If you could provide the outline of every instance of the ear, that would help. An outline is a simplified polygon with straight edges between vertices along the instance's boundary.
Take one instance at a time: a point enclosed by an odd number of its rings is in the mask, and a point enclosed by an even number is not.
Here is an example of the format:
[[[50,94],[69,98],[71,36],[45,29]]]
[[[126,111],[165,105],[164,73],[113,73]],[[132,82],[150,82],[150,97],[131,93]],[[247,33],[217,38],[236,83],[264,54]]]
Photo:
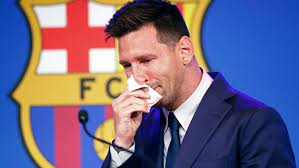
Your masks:
[[[176,51],[180,58],[181,58],[183,65],[189,64],[194,56],[194,50],[192,42],[190,38],[186,36],[182,36],[179,41],[178,41],[176,45],[176,50],[178,51]]]

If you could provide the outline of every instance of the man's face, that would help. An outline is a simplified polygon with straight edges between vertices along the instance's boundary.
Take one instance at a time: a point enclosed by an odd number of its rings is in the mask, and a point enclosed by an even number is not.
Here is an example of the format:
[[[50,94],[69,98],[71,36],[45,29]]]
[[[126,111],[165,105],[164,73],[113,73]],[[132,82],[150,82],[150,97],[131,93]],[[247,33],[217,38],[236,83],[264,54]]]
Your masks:
[[[124,66],[127,77],[133,75],[136,81],[140,84],[147,84],[164,97],[157,103],[157,106],[162,106],[171,109],[173,105],[180,95],[181,90],[181,86],[183,78],[183,69],[182,62],[180,58],[177,54],[175,47],[171,47],[165,44],[158,41],[156,29],[150,25],[144,26],[138,30],[127,34],[119,39],[119,45],[120,63]]]

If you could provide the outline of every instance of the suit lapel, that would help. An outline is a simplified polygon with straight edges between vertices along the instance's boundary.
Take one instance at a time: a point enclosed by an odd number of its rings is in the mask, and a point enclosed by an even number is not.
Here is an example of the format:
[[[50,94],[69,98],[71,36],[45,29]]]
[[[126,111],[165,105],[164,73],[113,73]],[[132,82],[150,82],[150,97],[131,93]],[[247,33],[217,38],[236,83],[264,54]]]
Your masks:
[[[225,81],[223,77],[219,74],[211,74],[212,78],[214,75],[214,80],[212,84],[206,93],[198,107],[196,112],[190,124],[186,133],[178,154],[176,158],[176,167],[191,167],[200,154],[204,147],[215,131],[231,107],[232,106],[224,101],[224,100],[234,95],[232,89]]]

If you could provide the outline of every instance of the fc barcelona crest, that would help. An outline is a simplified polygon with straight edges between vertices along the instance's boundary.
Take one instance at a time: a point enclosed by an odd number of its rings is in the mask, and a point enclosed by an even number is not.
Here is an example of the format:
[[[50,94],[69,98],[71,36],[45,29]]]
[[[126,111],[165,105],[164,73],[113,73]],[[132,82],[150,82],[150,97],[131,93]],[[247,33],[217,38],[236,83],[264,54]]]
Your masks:
[[[30,155],[39,167],[81,168],[100,166],[108,151],[109,146],[92,140],[84,133],[79,124],[77,116],[81,109],[88,110],[90,117],[88,127],[94,135],[110,141],[114,138],[113,115],[111,104],[112,100],[118,96],[126,86],[126,78],[122,68],[118,63],[117,40],[111,39],[106,43],[104,31],[106,24],[116,11],[119,8],[127,2],[126,0],[95,0],[91,1],[85,0],[21,0],[20,4],[28,20],[31,30],[32,48],[29,63],[21,80],[13,94],[14,99],[19,103],[21,129],[26,147]],[[174,0],[170,2],[177,4],[184,17],[194,43],[196,57],[200,65],[207,69],[200,43],[200,32],[202,20],[210,0]]]

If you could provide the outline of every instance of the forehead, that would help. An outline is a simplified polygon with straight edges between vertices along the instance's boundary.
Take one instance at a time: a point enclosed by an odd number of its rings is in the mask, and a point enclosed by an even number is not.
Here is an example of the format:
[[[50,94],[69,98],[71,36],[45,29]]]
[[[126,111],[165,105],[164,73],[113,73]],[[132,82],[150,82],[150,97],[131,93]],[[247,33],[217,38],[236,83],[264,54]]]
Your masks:
[[[165,44],[159,42],[157,38],[157,32],[154,26],[148,25],[144,26],[137,30],[133,32],[131,32],[119,38],[119,46],[120,60],[132,58],[132,57],[137,56],[145,55],[156,54],[163,48],[164,48]]]
[[[138,30],[128,33],[125,35],[119,38],[119,40],[120,42],[125,41],[131,41],[132,44],[135,41],[144,40],[144,38],[148,39],[149,40],[157,41],[157,31],[155,27],[153,25],[149,24],[147,25],[145,25],[138,29]]]

